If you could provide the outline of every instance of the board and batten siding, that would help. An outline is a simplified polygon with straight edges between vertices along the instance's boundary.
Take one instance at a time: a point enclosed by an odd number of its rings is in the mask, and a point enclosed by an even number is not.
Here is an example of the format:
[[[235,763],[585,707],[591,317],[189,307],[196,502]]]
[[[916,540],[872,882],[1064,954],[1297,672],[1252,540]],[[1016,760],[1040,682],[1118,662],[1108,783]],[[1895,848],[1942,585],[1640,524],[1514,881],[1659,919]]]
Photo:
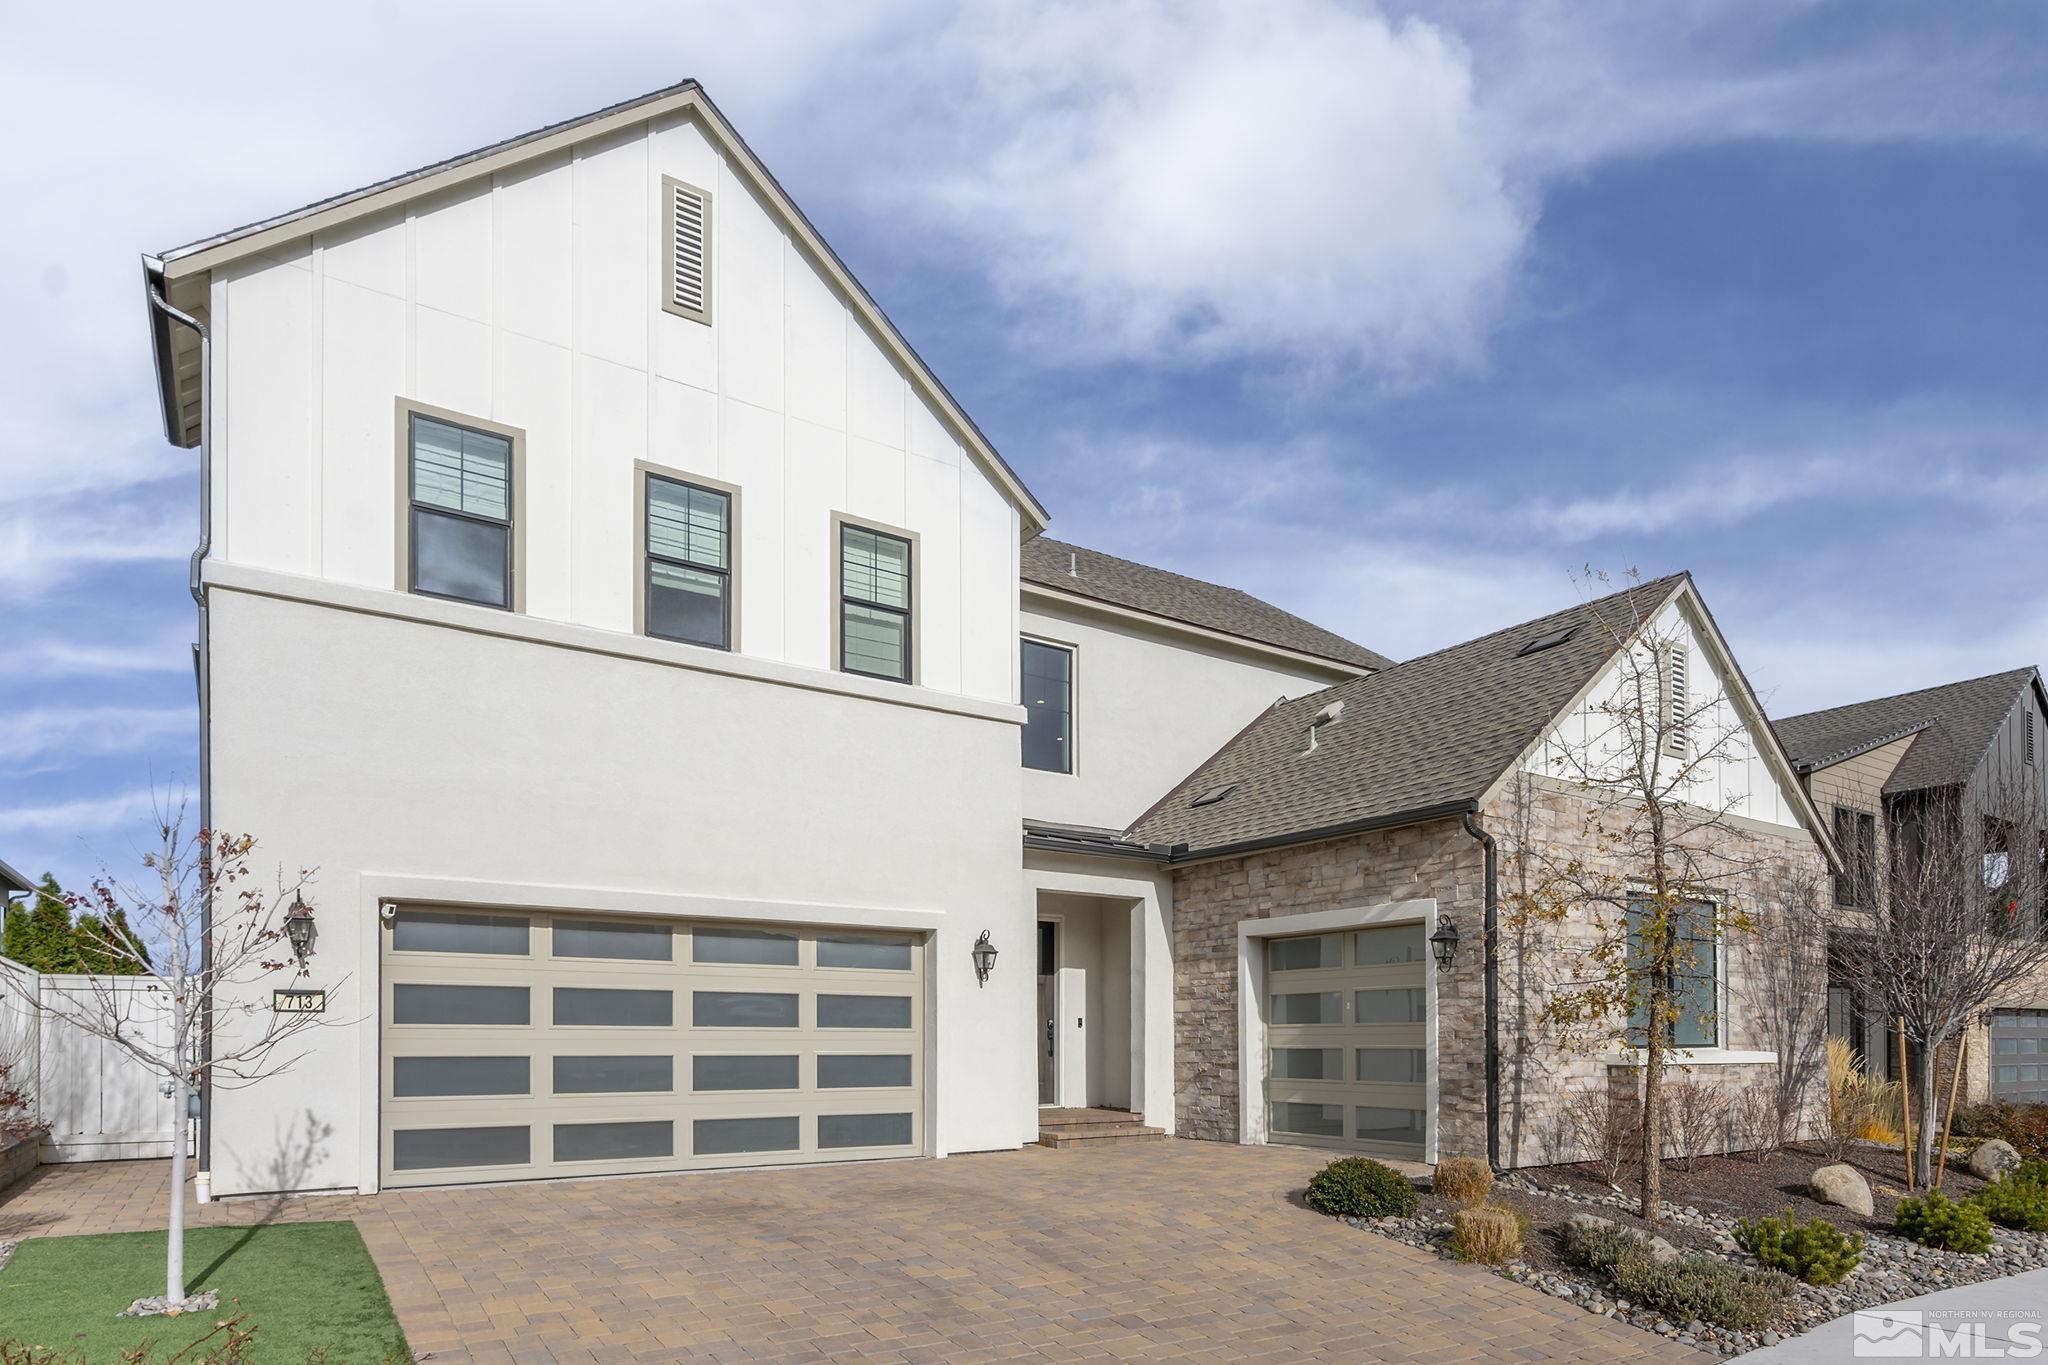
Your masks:
[[[1693,801],[1703,807],[1786,828],[1801,828],[1797,800],[1771,768],[1751,727],[1745,723],[1733,741],[1728,762],[1704,765]],[[1543,744],[1534,747],[1524,768],[1538,775],[1561,778],[1569,776],[1559,753],[1599,753],[1602,732],[1614,723],[1599,709],[1617,696],[1625,683],[1619,658],[1611,663],[1588,691],[1587,697],[1562,719]],[[1695,698],[1712,701],[1701,721],[1709,734],[1720,735],[1739,724],[1718,660],[1702,645],[1696,621],[1677,603],[1665,607],[1656,624],[1659,637],[1683,641],[1689,656],[1689,686]],[[1614,740],[1608,740],[1609,760],[1620,757]]]
[[[401,397],[525,431],[525,611],[533,616],[621,631],[634,629],[634,461],[641,460],[740,486],[738,636],[745,654],[830,669],[834,511],[917,533],[920,684],[995,702],[1014,699],[1019,515],[695,123],[681,117],[649,123],[215,272],[209,301],[215,346],[215,556],[226,561],[375,588],[395,587],[395,400]],[[677,317],[661,308],[662,178],[667,175],[714,192],[712,324]]]

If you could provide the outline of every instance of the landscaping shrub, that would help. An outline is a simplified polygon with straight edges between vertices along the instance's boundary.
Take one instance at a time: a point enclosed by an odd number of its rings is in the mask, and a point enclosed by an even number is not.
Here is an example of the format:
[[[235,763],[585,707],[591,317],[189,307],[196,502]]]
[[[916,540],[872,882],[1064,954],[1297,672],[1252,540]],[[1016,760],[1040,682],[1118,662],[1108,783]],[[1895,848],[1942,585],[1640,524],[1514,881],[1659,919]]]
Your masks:
[[[1607,1184],[1618,1187],[1624,1173],[1636,1165],[1640,1154],[1638,1143],[1638,1112],[1633,1100],[1618,1096],[1605,1087],[1577,1091],[1559,1113],[1559,1160],[1586,1160],[1596,1165]]]
[[[1384,1164],[1366,1158],[1350,1157],[1333,1161],[1311,1178],[1304,1196],[1310,1207],[1329,1215],[1366,1218],[1409,1217],[1416,1213],[1419,1201],[1414,1187],[1405,1177]]]
[[[1867,1075],[1857,1061],[1853,1050],[1846,1041],[1831,1037],[1826,1042],[1830,1125],[1822,1144],[1833,1161],[1844,1161],[1857,1140],[1897,1144],[1903,1116],[1903,1093],[1900,1085]]]
[[[2004,1101],[1991,1101],[1957,1110],[1952,1129],[1956,1135],[1983,1139],[1998,1138],[2010,1143],[2025,1161],[2048,1161],[2048,1104],[2016,1104]]]
[[[1992,1244],[1990,1219],[1983,1208],[1971,1203],[1954,1203],[1938,1190],[1921,1197],[1908,1197],[1899,1202],[1895,1217],[1895,1230],[1904,1237],[1931,1248],[1976,1254],[1988,1252]]]
[[[2032,1232],[2048,1232],[2048,1183],[2014,1179],[2027,1167],[2022,1167],[1987,1185],[1969,1197],[1966,1202],[1982,1209],[1991,1221],[2005,1227]],[[2029,1164],[2039,1169],[2045,1164],[2037,1162]]]
[[[2014,1183],[2048,1187],[2048,1160],[2038,1159],[2024,1162],[2006,1174],[2004,1180]]]
[[[1731,1150],[1745,1154],[1751,1161],[1761,1163],[1782,1147],[1791,1124],[1778,1085],[1760,1081],[1735,1093],[1729,1105],[1728,1130]]]
[[[1519,1257],[1522,1250],[1522,1233],[1521,1220],[1514,1211],[1498,1206],[1484,1204],[1461,1209],[1453,1214],[1450,1248],[1459,1260],[1497,1266]]]
[[[1738,1221],[1735,1233],[1737,1244],[1768,1268],[1784,1271],[1813,1285],[1830,1285],[1840,1282],[1859,1264],[1864,1244],[1863,1236],[1846,1234],[1825,1219],[1817,1216],[1802,1226],[1793,1210],[1788,1208],[1782,1217]]]
[[[1452,1157],[1441,1161],[1435,1168],[1432,1183],[1434,1192],[1462,1207],[1471,1207],[1483,1203],[1491,1191],[1494,1181],[1493,1172],[1483,1160],[1466,1157]]]
[[[1689,1080],[1667,1085],[1665,1099],[1664,1153],[1684,1170],[1691,1171],[1697,1158],[1725,1145],[1729,1119],[1729,1106],[1727,1096],[1717,1087],[1702,1082]]]
[[[1621,1296],[1652,1308],[1679,1324],[1696,1319],[1737,1331],[1758,1331],[1775,1323],[1792,1291],[1792,1283],[1786,1276],[1770,1270],[1753,1270],[1705,1256],[1689,1256],[1661,1264],[1644,1256],[1626,1256],[1611,1273],[1615,1289]]]
[[[1647,1237],[1633,1230],[1612,1225],[1583,1229],[1566,1222],[1560,1229],[1568,1255],[1585,1267],[1603,1275],[1610,1275],[1623,1260],[1633,1257],[1649,1258],[1649,1241]]]

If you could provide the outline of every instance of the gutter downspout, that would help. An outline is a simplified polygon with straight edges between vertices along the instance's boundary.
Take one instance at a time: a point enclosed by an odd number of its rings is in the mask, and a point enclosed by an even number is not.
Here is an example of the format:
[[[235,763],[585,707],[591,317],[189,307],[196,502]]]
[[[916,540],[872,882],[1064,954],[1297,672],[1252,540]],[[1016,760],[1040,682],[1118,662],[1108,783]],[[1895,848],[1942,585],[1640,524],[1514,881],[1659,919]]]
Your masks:
[[[1473,812],[1468,811],[1461,817],[1465,830],[1482,845],[1484,853],[1484,929],[1483,933],[1485,1038],[1484,1055],[1488,1163],[1497,1173],[1501,1168],[1500,1133],[1500,1068],[1498,1018],[1498,853],[1495,838],[1484,829]]]
[[[169,304],[159,284],[152,280],[148,288],[151,306],[167,318],[191,329],[198,337],[200,349],[200,537],[188,560],[188,588],[197,608],[197,637],[194,647],[195,680],[198,706],[198,775],[201,839],[211,839],[212,819],[210,744],[210,666],[208,602],[202,580],[203,564],[211,550],[211,342],[209,330],[198,318]],[[202,1023],[199,1137],[195,1192],[199,1203],[210,1202],[210,1149],[212,1025],[210,1001]],[[203,982],[211,970],[211,894],[201,905],[201,969]]]

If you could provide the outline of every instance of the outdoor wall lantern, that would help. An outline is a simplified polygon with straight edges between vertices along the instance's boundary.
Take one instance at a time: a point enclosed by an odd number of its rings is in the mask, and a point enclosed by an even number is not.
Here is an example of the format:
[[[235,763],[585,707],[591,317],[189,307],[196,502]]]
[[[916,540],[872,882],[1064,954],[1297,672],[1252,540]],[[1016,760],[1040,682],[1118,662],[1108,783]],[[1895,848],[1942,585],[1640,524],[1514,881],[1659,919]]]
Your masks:
[[[1428,939],[1438,972],[1448,971],[1452,965],[1460,937],[1455,921],[1445,917]]]
[[[301,898],[295,896],[294,903],[285,916],[285,931],[300,968],[304,968],[311,951],[315,934],[314,913]]]
[[[978,982],[984,984],[991,973],[999,952],[991,941],[989,931],[983,930],[972,949],[972,955]]]

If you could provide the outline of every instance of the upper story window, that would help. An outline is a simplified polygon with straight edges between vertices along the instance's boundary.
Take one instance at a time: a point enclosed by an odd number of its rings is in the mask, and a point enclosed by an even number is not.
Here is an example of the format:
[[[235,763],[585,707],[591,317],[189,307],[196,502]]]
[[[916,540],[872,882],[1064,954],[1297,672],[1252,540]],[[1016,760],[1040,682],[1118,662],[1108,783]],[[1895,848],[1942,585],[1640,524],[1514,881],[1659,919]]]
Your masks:
[[[838,659],[842,671],[902,682],[911,682],[914,646],[913,547],[911,539],[848,522],[839,523],[839,586]]]
[[[472,424],[413,408],[406,411],[406,490],[402,569],[407,587],[412,592],[509,610],[516,608],[518,540],[515,518],[520,438],[513,430]]]
[[[1028,712],[1022,735],[1022,760],[1026,768],[1058,773],[1073,772],[1072,737],[1073,649],[1025,638],[1021,643],[1021,698]]]
[[[1665,983],[1674,1007],[1674,1017],[1665,1022],[1665,1041],[1680,1048],[1717,1047],[1720,1043],[1718,943],[1715,906],[1706,901],[1685,901],[1673,907],[1672,926],[1676,936],[1676,948]],[[1651,955],[1641,941],[1648,928],[1649,903],[1639,900],[1627,912],[1627,949],[1632,974],[1641,970],[1637,963]],[[1628,1024],[1629,1044],[1639,1047],[1646,1045],[1650,1014],[1648,983],[1638,978],[1636,989],[1640,998]]]
[[[733,649],[733,493],[642,468],[642,531],[641,627],[647,635],[722,649]]]
[[[1835,904],[1840,907],[1868,909],[1874,906],[1874,879],[1876,866],[1875,821],[1874,813],[1837,806],[1833,811],[1834,834],[1844,865],[1844,870],[1834,878]]]

